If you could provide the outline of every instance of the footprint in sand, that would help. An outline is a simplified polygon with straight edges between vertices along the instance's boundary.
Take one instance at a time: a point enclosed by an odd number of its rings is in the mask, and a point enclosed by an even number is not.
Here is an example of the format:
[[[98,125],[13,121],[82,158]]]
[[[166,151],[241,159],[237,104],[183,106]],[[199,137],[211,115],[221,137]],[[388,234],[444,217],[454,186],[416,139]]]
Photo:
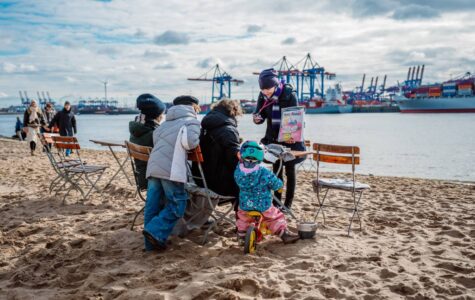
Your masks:
[[[244,294],[250,296],[256,296],[260,293],[261,288],[259,284],[256,280],[249,278],[237,278],[233,279],[227,280],[217,285],[224,288],[233,290]]]

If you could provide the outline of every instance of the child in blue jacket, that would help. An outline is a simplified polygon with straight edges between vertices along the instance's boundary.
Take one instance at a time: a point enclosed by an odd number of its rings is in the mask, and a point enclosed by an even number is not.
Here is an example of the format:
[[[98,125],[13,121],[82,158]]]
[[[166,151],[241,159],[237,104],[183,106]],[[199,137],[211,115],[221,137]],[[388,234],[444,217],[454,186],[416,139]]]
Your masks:
[[[270,231],[275,235],[279,236],[285,244],[296,242],[299,238],[298,236],[290,233],[287,229],[287,224],[284,214],[272,204],[272,192],[281,189],[283,185],[282,181],[269,170],[261,165],[264,156],[264,152],[261,146],[255,141],[247,141],[242,146],[240,150],[241,160],[236,169],[234,175],[235,180],[240,189],[239,200],[239,206],[236,225],[238,230],[238,238],[244,239],[248,227],[252,220],[252,218],[248,216],[247,212],[252,211],[257,211],[261,213]]]

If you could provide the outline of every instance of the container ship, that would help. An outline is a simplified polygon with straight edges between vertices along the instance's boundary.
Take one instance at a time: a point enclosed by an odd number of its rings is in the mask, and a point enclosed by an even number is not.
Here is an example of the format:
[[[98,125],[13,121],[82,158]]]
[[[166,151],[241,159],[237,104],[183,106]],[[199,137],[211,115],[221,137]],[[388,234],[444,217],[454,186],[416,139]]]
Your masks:
[[[475,77],[468,72],[466,75],[458,79],[446,81],[441,84],[422,85],[404,90],[401,94],[396,97],[396,101],[398,102],[401,112],[406,113],[458,113],[475,112]]]
[[[118,107],[118,101],[114,100],[80,100],[77,106],[75,109],[78,114],[109,114],[113,115],[124,114],[139,114],[140,112],[139,110],[125,107]]]

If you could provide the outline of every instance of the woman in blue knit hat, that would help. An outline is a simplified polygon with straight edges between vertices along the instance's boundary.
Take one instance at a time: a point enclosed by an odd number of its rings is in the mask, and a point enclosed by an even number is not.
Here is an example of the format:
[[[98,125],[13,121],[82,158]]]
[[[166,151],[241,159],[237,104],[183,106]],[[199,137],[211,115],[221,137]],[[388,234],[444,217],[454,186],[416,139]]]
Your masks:
[[[151,94],[142,94],[137,99],[136,107],[140,110],[140,114],[136,117],[134,121],[129,122],[130,142],[143,146],[153,147],[153,132],[159,125],[163,117],[166,107],[162,101]],[[139,184],[140,188],[145,189],[147,188],[147,181],[145,177],[146,171],[147,163],[139,160],[135,160],[137,171],[139,174]]]
[[[298,105],[297,100],[296,93],[292,86],[279,79],[277,73],[274,69],[266,69],[261,72],[259,76],[259,85],[261,91],[259,95],[256,109],[253,116],[253,120],[255,124],[260,124],[267,123],[267,127],[265,135],[261,140],[264,145],[273,144],[280,144],[293,150],[304,151],[305,147],[304,142],[295,142],[291,140],[289,143],[278,142],[278,136],[282,114],[282,109]],[[296,181],[296,174],[295,165],[303,161],[306,157],[302,157],[285,163],[278,176],[281,180],[283,177],[283,170],[284,168],[287,180],[286,187],[285,206],[290,208],[292,204],[294,196]],[[281,200],[282,195],[279,191],[274,194]],[[278,162],[273,167],[275,173],[279,167]]]

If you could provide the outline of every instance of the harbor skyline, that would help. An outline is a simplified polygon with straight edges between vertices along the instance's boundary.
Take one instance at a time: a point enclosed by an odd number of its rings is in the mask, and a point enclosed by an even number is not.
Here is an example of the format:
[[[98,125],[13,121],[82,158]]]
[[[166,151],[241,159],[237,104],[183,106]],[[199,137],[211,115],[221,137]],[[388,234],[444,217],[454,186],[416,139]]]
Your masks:
[[[198,1],[185,6],[177,2],[169,1],[158,6],[152,1],[138,1],[134,7],[123,1],[51,1],[44,3],[33,1],[3,1],[0,5],[0,36],[4,42],[0,49],[0,106],[18,105],[18,91],[27,90],[32,98],[37,91],[50,91],[53,99],[104,97],[103,80],[109,81],[109,95],[124,104],[131,104],[138,94],[148,90],[168,102],[179,94],[191,93],[204,100],[211,98],[211,85],[186,81],[187,77],[197,77],[218,63],[233,76],[245,80],[244,84],[233,88],[233,98],[257,98],[258,89],[256,77],[252,73],[271,66],[285,55],[294,65],[309,52],[328,71],[337,73],[333,83],[342,82],[344,90],[350,90],[361,83],[361,75],[378,76],[388,75],[388,86],[405,79],[408,66],[425,63],[427,70],[424,82],[440,82],[474,69],[475,35],[471,29],[475,25],[474,9],[469,1],[387,1],[353,1],[347,6],[344,1],[296,1],[290,6],[280,1],[235,1],[224,3],[209,1]]]

